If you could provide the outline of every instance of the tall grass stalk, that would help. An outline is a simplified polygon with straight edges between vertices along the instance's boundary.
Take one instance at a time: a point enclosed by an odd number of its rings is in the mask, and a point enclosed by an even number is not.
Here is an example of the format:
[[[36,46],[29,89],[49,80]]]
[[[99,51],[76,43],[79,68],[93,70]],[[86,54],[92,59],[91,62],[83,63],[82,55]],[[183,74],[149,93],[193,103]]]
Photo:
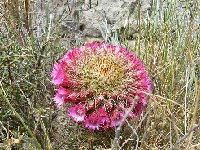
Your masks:
[[[42,150],[42,148],[40,144],[35,136],[28,126],[24,121],[24,120],[20,115],[15,109],[12,105],[9,100],[6,96],[6,94],[4,90],[2,89],[1,88],[0,94],[1,98],[2,96],[3,98],[6,102],[9,107],[20,121],[24,127],[27,131],[30,136],[34,141],[35,144],[34,144],[38,150]]]

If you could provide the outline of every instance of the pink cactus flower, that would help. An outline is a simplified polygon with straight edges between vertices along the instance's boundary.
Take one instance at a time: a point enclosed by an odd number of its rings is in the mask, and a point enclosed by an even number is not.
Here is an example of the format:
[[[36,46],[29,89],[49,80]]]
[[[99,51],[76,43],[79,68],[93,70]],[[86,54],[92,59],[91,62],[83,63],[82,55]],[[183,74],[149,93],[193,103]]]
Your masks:
[[[61,106],[65,103],[69,103],[71,104],[68,109],[68,115],[77,122],[82,122],[83,126],[93,131],[96,130],[105,130],[109,128],[113,128],[119,125],[124,116],[125,110],[129,109],[135,102],[135,95],[139,98],[135,107],[128,117],[130,119],[140,115],[147,104],[147,98],[146,93],[151,93],[151,81],[141,61],[131,52],[120,46],[114,46],[110,44],[92,43],[79,47],[81,48],[74,48],[66,53],[55,65],[51,74],[52,82],[55,85],[61,88],[55,94],[54,101],[57,106]]]
[[[59,107],[61,106],[65,103],[66,103],[67,98],[68,96],[71,92],[71,91],[62,87],[60,87],[60,88],[56,90],[56,94],[54,98],[54,102],[58,108]]]
[[[85,106],[80,104],[75,104],[77,105],[70,106],[68,109],[68,115],[74,119],[72,120],[75,120],[77,122],[83,122],[85,120],[86,112]]]
[[[53,70],[51,74],[52,79],[52,83],[57,86],[59,86],[63,84],[66,77],[65,78],[64,64],[60,62],[60,63],[55,64]]]
[[[99,116],[95,113],[91,114],[86,117],[85,123],[85,126],[90,130],[99,130],[101,122],[100,123]]]
[[[59,107],[63,105],[64,105],[65,101],[64,97],[62,95],[56,94],[54,98],[53,99],[54,102],[57,107]]]
[[[114,110],[111,114],[110,116],[111,120],[111,124],[110,125],[111,127],[115,127],[119,126],[124,116],[125,115],[121,112],[117,110]]]
[[[99,116],[100,122],[105,123],[103,122],[108,122],[109,119],[108,116],[107,112],[105,107],[101,107],[103,108],[99,108],[97,112],[98,116]]]
[[[90,101],[88,101],[88,104],[87,107],[88,105],[87,109],[89,110],[93,110],[101,104],[101,100],[98,98],[96,98]]]
[[[110,120],[107,112],[105,107],[101,107],[103,108],[99,108],[97,112],[99,119],[100,124],[101,122],[101,127],[105,130],[109,128],[110,126]]]

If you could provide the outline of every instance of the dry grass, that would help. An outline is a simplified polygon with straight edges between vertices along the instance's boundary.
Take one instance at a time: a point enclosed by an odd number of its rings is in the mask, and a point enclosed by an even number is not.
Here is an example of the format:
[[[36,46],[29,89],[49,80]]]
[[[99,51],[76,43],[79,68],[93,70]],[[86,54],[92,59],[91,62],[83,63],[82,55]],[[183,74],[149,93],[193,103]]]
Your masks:
[[[52,101],[52,97],[54,93],[52,85],[50,83],[49,75],[53,65],[63,54],[66,50],[62,43],[62,38],[56,34],[52,34],[52,30],[57,30],[57,25],[52,29],[51,22],[51,18],[48,11],[48,6],[45,6],[46,17],[37,24],[39,29],[44,32],[39,33],[34,31],[34,18],[38,17],[35,11],[34,2],[27,0],[9,0],[5,1],[1,1],[0,24],[0,98],[0,149],[76,149],[91,149],[96,146],[96,149],[111,148],[111,143],[114,138],[114,130],[107,133],[92,133],[87,131],[65,118],[64,111],[55,109]],[[136,53],[145,65],[152,79],[153,93],[149,94],[149,103],[140,120],[136,119],[128,123],[128,127],[123,127],[116,145],[117,149],[189,149],[200,149],[200,64],[200,45],[198,20],[199,8],[199,2],[194,0],[192,4],[188,1],[184,2],[185,8],[180,12],[176,7],[177,1],[172,1],[168,7],[158,11],[155,4],[152,17],[142,21],[138,16],[138,31],[133,40],[127,40],[126,33],[128,30],[122,33],[107,35],[104,29],[111,30],[106,27],[102,27],[101,31],[107,42],[124,45]],[[79,45],[81,41],[74,41],[73,45]],[[71,42],[67,42],[68,48],[72,47]]]

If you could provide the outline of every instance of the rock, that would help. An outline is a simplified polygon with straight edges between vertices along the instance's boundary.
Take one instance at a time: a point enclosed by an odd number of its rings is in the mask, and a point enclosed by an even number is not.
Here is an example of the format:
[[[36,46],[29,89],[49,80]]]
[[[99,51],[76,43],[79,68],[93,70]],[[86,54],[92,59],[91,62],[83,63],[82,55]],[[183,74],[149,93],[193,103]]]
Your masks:
[[[110,1],[104,0],[92,0],[91,5],[89,0],[82,1],[68,0],[58,1],[54,1],[50,5],[50,13],[53,17],[53,23],[56,24],[60,20],[62,25],[60,28],[59,32],[67,34],[73,32],[80,36],[89,37],[93,37],[97,38],[102,37],[101,30],[106,30],[109,26],[109,30],[112,32],[118,31],[125,28],[129,27],[134,29],[130,34],[134,32],[137,27],[137,20],[138,12],[139,0],[108,0]],[[141,4],[141,18],[146,18],[149,10],[151,6],[151,0],[140,0]]]
[[[140,0],[76,0],[53,0],[48,3],[49,8],[47,12],[49,13],[49,23],[54,30],[51,30],[51,34],[59,35],[66,39],[70,41],[74,41],[78,39],[80,41],[85,38],[104,38],[104,35],[109,36],[115,32],[119,33],[121,35],[125,38],[130,37],[129,40],[134,39],[134,36],[139,33],[138,26],[138,18],[140,13],[140,24],[144,23],[148,19],[153,19],[154,24],[158,24],[164,20],[163,11],[167,11],[171,6],[175,7],[178,13],[183,13],[186,6],[185,0],[176,3],[175,5],[174,1],[170,2],[166,1]],[[40,33],[44,33],[46,28],[45,25],[47,25],[46,21],[46,17],[45,8],[47,8],[46,4],[41,5],[41,7],[38,2],[34,4],[37,5],[38,10],[36,10],[39,14],[34,16],[36,32],[38,32],[37,35]],[[190,8],[194,7],[194,1],[192,0],[188,3]],[[185,21],[189,20],[190,12],[186,12],[187,14]],[[198,18],[195,18],[195,25],[199,24]],[[155,11],[156,16],[153,17],[154,13],[152,12]],[[179,17],[183,16],[177,14],[178,18]],[[184,18],[180,18],[181,21]],[[155,9],[156,5],[158,7]]]
[[[111,31],[121,30],[123,28],[130,27],[134,29],[137,28],[137,20],[138,12],[139,0],[123,0],[125,1],[119,0],[113,0],[109,1],[105,0],[99,0],[98,2],[98,6],[92,8],[88,10],[83,10],[82,15],[80,22],[85,25],[85,29],[83,32],[85,35],[94,37],[98,36],[102,36],[100,32],[102,24],[106,22],[110,27]],[[151,5],[151,1],[149,0],[141,0],[141,15],[142,19],[146,18],[147,16],[146,15],[149,8],[150,10]]]

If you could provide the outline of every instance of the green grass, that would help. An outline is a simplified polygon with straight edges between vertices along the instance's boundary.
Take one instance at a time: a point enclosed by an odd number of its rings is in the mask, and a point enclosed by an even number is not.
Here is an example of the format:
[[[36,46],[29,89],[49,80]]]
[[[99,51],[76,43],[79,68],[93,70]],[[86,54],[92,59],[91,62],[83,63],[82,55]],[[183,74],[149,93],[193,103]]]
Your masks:
[[[139,33],[131,41],[127,36],[129,31],[115,33],[111,31],[105,23],[101,29],[104,41],[116,44],[124,45],[137,54],[144,64],[152,80],[153,91],[149,96],[149,100],[148,107],[143,114],[142,121],[136,119],[131,123],[136,131],[139,138],[140,149],[198,149],[200,146],[200,127],[194,128],[200,124],[200,64],[200,44],[198,20],[199,10],[199,2],[194,0],[193,7],[190,7],[190,1],[186,1],[184,10],[181,13],[176,7],[179,1],[172,1],[170,6],[159,11],[155,6],[152,17],[145,20],[141,19],[140,12],[138,8],[138,28]],[[50,82],[50,73],[54,63],[65,53],[66,49],[63,45],[61,37],[52,33],[58,27],[51,28],[49,24],[50,20],[48,6],[46,6],[45,33],[39,38],[31,31],[32,25],[32,17],[29,12],[33,9],[28,0],[26,0],[26,5],[23,5],[19,2],[13,3],[6,8],[3,2],[0,7],[5,10],[1,12],[1,21],[2,23],[0,37],[0,132],[0,148],[7,149],[11,148],[22,149],[22,147],[27,147],[27,149],[56,149],[54,134],[55,130],[52,126],[53,122],[58,116],[57,110],[54,106],[52,100],[54,93],[54,88]],[[96,141],[104,138],[106,142],[99,142],[101,147],[110,148],[110,142],[115,137],[102,135],[87,133],[82,135],[82,132],[86,132],[81,129],[79,134],[70,136],[80,145],[82,139],[89,143],[91,138],[87,138],[92,136]],[[132,134],[131,127],[127,126],[121,133],[122,138],[119,142],[119,146],[125,146],[121,149],[130,149],[136,145],[136,136]],[[66,47],[69,48],[73,45],[79,45],[85,42],[76,41],[72,44],[69,40]],[[22,6],[20,12],[15,6]],[[27,13],[22,14],[21,10]],[[112,34],[108,35],[107,30]],[[64,139],[59,139],[61,143]],[[159,4],[160,1],[154,1]],[[159,6],[163,6],[161,2]],[[77,126],[73,128],[76,130]]]

